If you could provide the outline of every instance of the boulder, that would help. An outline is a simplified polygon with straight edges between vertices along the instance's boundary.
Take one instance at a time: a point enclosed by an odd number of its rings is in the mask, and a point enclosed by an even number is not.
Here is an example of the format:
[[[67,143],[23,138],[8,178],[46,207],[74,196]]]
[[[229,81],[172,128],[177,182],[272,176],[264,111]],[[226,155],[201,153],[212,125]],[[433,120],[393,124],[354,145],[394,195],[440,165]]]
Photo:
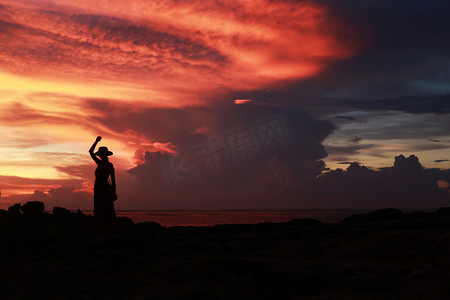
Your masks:
[[[60,217],[70,217],[72,213],[71,214],[70,210],[60,207],[56,207],[56,205],[53,209],[53,216]]]
[[[450,207],[443,207],[439,208],[436,212],[436,214],[441,215],[449,216],[450,214]]]
[[[154,222],[140,222],[139,224],[138,222],[136,226],[140,229],[144,230],[145,231],[152,231],[150,232],[158,231],[158,232],[166,228],[162,226],[158,223]]]
[[[35,201],[30,201],[28,202],[20,207],[20,208],[24,214],[24,215],[29,216],[39,216],[43,214],[45,207],[43,202]]]
[[[8,211],[10,215],[14,215],[14,216],[22,214],[21,213],[21,205],[22,204],[18,203],[8,208]]]
[[[376,210],[367,214],[359,214],[353,215],[347,218],[342,221],[344,223],[354,222],[359,223],[373,222],[389,220],[397,220],[401,219],[405,216],[402,211],[399,210],[394,208],[384,208],[386,209],[382,209]]]
[[[133,227],[135,225],[131,218],[125,217],[117,217],[116,220],[116,226],[117,224],[120,228]]]

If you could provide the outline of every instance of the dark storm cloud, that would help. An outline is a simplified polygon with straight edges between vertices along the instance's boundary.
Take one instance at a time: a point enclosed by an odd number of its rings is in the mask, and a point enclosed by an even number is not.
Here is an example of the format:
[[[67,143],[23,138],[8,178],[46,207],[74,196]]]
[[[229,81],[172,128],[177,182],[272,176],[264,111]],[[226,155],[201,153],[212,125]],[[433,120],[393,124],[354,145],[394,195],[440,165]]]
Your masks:
[[[401,155],[395,158],[394,166],[381,171],[375,171],[367,168],[356,163],[351,164],[345,171],[339,170],[335,170],[321,176],[315,183],[310,185],[315,192],[312,193],[333,195],[342,198],[352,199],[353,205],[359,202],[359,205],[368,207],[378,205],[383,202],[383,198],[390,198],[391,205],[399,207],[429,207],[450,205],[450,194],[443,190],[439,189],[437,181],[443,179],[444,174],[439,174],[436,170],[424,169],[415,156],[405,157]]]
[[[352,1],[319,1],[331,7],[337,14],[350,22],[354,22],[354,30],[360,33],[366,43],[365,48],[359,55],[336,64],[321,76],[321,80],[316,83],[316,87],[328,94],[332,93],[354,97],[359,95],[392,96],[411,92],[411,85],[418,80],[428,81],[433,80],[449,83],[449,73],[442,71],[450,68],[450,42],[448,38],[450,5],[447,1],[440,0],[424,1]],[[306,81],[301,87],[309,87]],[[436,74],[440,74],[443,78],[438,79]],[[435,94],[431,89],[427,94]]]
[[[427,96],[406,96],[386,98],[376,99],[338,99],[334,100],[336,106],[351,107],[355,109],[373,111],[388,110],[399,111],[416,114],[427,113],[443,114],[450,113],[450,94],[445,95]]]
[[[407,157],[400,155],[395,158],[394,166],[376,171],[355,162],[351,163],[346,170],[338,169],[325,173],[318,177],[311,177],[304,180],[297,180],[288,172],[274,172],[270,173],[271,178],[265,180],[271,182],[282,188],[298,195],[299,199],[304,198],[309,199],[302,203],[312,207],[318,207],[322,205],[326,207],[358,207],[373,208],[387,205],[408,208],[419,208],[445,206],[450,205],[450,194],[438,186],[438,180],[449,180],[448,170],[430,169],[424,169],[415,155]]]
[[[343,154],[349,155],[354,154],[358,154],[360,150],[374,148],[378,145],[374,144],[352,144],[350,145],[337,146],[327,145],[326,147],[327,151],[331,152],[336,155]]]
[[[206,206],[211,207],[226,198],[228,207],[248,204],[257,205],[260,191],[258,181],[262,173],[270,171],[273,167],[286,165],[299,178],[315,176],[321,173],[325,166],[320,160],[326,156],[322,141],[335,129],[331,123],[314,119],[302,110],[294,107],[287,107],[264,105],[249,103],[238,105],[232,103],[205,107],[165,108],[156,108],[130,107],[124,104],[103,103],[98,101],[86,101],[86,107],[97,112],[96,122],[101,122],[117,133],[138,132],[146,136],[149,141],[156,141],[160,143],[169,143],[175,147],[176,153],[137,150],[136,157],[140,164],[128,171],[134,180],[135,188],[131,193],[153,196],[151,203],[163,207],[172,201],[184,205],[208,198]],[[232,198],[229,193],[237,193]],[[166,202],[157,202],[164,198]]]
[[[427,1],[332,1],[324,0],[317,2],[325,5],[335,12],[334,17],[354,25],[341,34],[349,35],[363,44],[361,52],[347,59],[333,63],[317,75],[292,83],[288,86],[280,89],[272,89],[269,93],[265,90],[238,93],[235,98],[247,98],[267,103],[297,105],[317,115],[342,114],[336,117],[336,121],[343,120],[353,121],[344,112],[356,110],[380,111],[393,110],[417,114],[426,113],[445,114],[450,112],[450,40],[447,35],[450,30],[450,2],[437,0]]]
[[[435,160],[433,161],[437,163],[450,161],[450,160],[446,159],[442,159],[438,160]]]
[[[320,116],[336,114],[341,114],[346,112],[358,110],[363,111],[397,111],[415,114],[429,113],[438,114],[445,114],[450,113],[450,94],[440,95],[431,95],[403,96],[374,98],[374,95],[370,93],[365,97],[351,98],[339,97],[305,96],[301,90],[286,88],[287,89],[269,92],[265,91],[259,91],[235,93],[232,95],[237,98],[251,98],[256,102],[295,106],[302,108],[316,115]],[[335,122],[343,122],[362,121],[352,116],[338,115],[333,117]],[[320,78],[316,78],[317,82],[321,82]],[[341,71],[345,74],[345,69]]]
[[[354,137],[348,140],[349,143],[358,144],[362,139],[362,137]]]
[[[362,112],[360,111],[355,113],[355,118],[362,121],[347,123],[337,123],[338,129],[334,134],[331,141],[326,142],[331,146],[346,146],[351,143],[344,143],[355,137],[361,137],[367,142],[378,144],[378,141],[386,145],[393,140],[393,144],[390,148],[395,148],[395,145],[403,147],[408,147],[400,151],[404,151],[408,148],[413,151],[419,151],[437,149],[447,149],[449,146],[445,138],[448,134],[448,129],[450,124],[450,120],[447,115],[421,114],[415,114],[399,113],[395,115],[386,115],[375,112]],[[325,118],[333,122],[333,116]],[[443,141],[439,142],[435,142],[436,138]]]
[[[336,116],[333,118],[340,119],[351,121],[355,121],[356,119],[354,117],[346,116]]]
[[[140,152],[140,164],[128,171],[127,185],[134,187],[127,190],[127,198],[141,199],[136,205],[142,204],[151,195],[151,203],[160,209],[173,205],[184,207],[255,207],[262,203],[266,207],[379,207],[385,205],[397,205],[408,207],[410,199],[412,207],[425,207],[445,204],[432,200],[424,202],[427,196],[441,199],[447,196],[437,187],[437,180],[445,180],[444,173],[423,168],[416,157],[397,157],[393,167],[378,171],[373,170],[347,160],[343,163],[351,164],[347,170],[335,170],[322,174],[326,169],[322,159],[327,156],[322,141],[334,131],[331,123],[314,119],[301,109],[294,107],[253,103],[220,105],[166,109],[129,107],[119,104],[103,104],[97,101],[86,101],[85,105],[97,111],[98,120],[117,132],[140,132],[145,134],[149,140],[173,144],[178,152],[174,154],[163,152]],[[282,116],[291,138],[289,143],[281,144],[265,152],[254,152],[249,155],[236,155],[231,162],[226,159],[225,151],[217,152],[228,134],[237,132],[274,116]],[[362,149],[377,148],[372,144],[361,144],[362,137],[353,136],[341,147],[326,146],[326,150],[344,154],[355,154]],[[216,166],[212,167],[205,149],[197,150],[206,145],[211,146]],[[383,155],[378,150],[372,155]],[[415,186],[408,190],[409,185]]]
[[[137,104],[132,107],[125,103],[121,104],[87,100],[85,105],[89,109],[96,109],[100,115],[95,117],[95,121],[103,124],[117,132],[125,132],[130,131],[142,133],[151,140],[162,143],[169,142],[180,148],[200,145],[213,139],[223,139],[227,135],[235,131],[240,130],[280,115],[286,124],[288,132],[292,140],[292,144],[283,155],[286,159],[290,158],[295,159],[299,157],[308,157],[312,159],[319,159],[325,157],[326,153],[320,143],[333,131],[334,127],[330,122],[317,120],[313,118],[302,110],[294,107],[287,107],[271,105],[262,105],[247,103],[239,106],[232,103],[220,104],[203,107],[163,108],[149,108],[141,107]]]
[[[322,193],[359,194],[379,193],[384,194],[390,194],[403,193],[407,194],[424,193],[440,193],[437,183],[437,178],[422,167],[417,157],[413,155],[406,158],[402,155],[395,157],[394,166],[384,171],[375,171],[355,163],[350,164],[346,171],[340,170],[334,170],[319,177],[318,183],[319,187],[315,192]]]

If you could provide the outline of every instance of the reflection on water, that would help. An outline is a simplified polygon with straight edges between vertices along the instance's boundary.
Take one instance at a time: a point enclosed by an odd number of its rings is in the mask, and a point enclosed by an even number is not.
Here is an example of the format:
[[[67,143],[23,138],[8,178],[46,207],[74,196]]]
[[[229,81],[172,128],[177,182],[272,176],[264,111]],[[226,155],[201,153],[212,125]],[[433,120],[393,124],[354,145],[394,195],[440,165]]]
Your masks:
[[[367,213],[367,210],[321,210],[319,211],[250,211],[203,212],[193,212],[179,211],[171,212],[127,211],[118,211],[117,215],[131,218],[135,223],[142,222],[156,222],[166,227],[179,226],[211,226],[221,224],[255,224],[265,222],[279,223],[289,221],[296,218],[312,218],[324,222],[328,222],[332,223],[341,221],[348,216],[359,213]]]

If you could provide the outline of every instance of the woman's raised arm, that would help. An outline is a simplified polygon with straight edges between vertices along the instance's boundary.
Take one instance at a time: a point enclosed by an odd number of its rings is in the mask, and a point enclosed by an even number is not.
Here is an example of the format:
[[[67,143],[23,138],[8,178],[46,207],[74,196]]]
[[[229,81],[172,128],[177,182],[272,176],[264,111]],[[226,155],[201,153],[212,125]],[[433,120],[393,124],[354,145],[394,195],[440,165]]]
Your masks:
[[[102,138],[101,136],[98,136],[93,144],[89,150],[89,154],[90,152],[91,157],[97,164],[100,163],[100,159],[94,154],[95,149],[98,143]]]

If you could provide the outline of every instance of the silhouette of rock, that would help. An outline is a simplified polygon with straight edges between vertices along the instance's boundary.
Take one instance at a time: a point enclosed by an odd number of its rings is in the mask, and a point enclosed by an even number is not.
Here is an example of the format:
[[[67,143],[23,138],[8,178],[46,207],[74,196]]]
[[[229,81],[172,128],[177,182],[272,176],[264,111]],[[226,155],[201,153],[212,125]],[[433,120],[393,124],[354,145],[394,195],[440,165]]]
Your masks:
[[[53,216],[58,217],[70,217],[72,213],[67,209],[60,207],[56,207],[56,205],[53,209]]]
[[[15,204],[14,205],[9,207],[8,210],[9,214],[14,216],[21,215],[21,204],[19,203]]]
[[[9,217],[1,218],[2,253],[9,259],[0,269],[2,281],[2,299],[127,299],[132,298],[155,299],[394,299],[449,299],[448,281],[450,272],[450,223],[449,208],[442,208],[435,213],[427,212],[404,213],[394,208],[384,209],[346,219],[345,223],[323,223],[310,219],[298,219],[287,223],[237,224],[220,225],[209,227],[165,227],[153,222],[133,224],[129,218],[118,218],[118,230],[109,236],[99,239],[95,229],[93,217],[59,208],[65,217],[59,218],[50,214],[43,218]],[[38,270],[22,276],[23,270]]]
[[[399,219],[403,217],[405,217],[404,216],[403,212],[397,209],[393,208],[385,208],[387,209],[382,209],[376,210],[367,214],[359,214],[353,215],[343,221],[343,223],[354,222],[370,222],[386,220]]]
[[[397,209],[393,208],[384,208],[386,209],[382,209],[376,210],[368,214],[369,218],[373,219],[374,220],[380,220],[391,219],[400,218],[403,216],[403,212]]]
[[[450,207],[441,207],[443,208],[439,208],[436,212],[436,214],[441,215],[450,216]]]
[[[25,216],[38,216],[43,214],[45,207],[43,202],[35,201],[30,201],[20,207]]]
[[[122,229],[132,229],[135,227],[135,223],[133,222],[131,218],[125,217],[117,217],[116,220],[116,225],[119,230]]]
[[[159,231],[165,228],[158,223],[154,222],[139,222],[141,223],[137,223],[136,226],[138,228],[141,230],[148,231]]]

